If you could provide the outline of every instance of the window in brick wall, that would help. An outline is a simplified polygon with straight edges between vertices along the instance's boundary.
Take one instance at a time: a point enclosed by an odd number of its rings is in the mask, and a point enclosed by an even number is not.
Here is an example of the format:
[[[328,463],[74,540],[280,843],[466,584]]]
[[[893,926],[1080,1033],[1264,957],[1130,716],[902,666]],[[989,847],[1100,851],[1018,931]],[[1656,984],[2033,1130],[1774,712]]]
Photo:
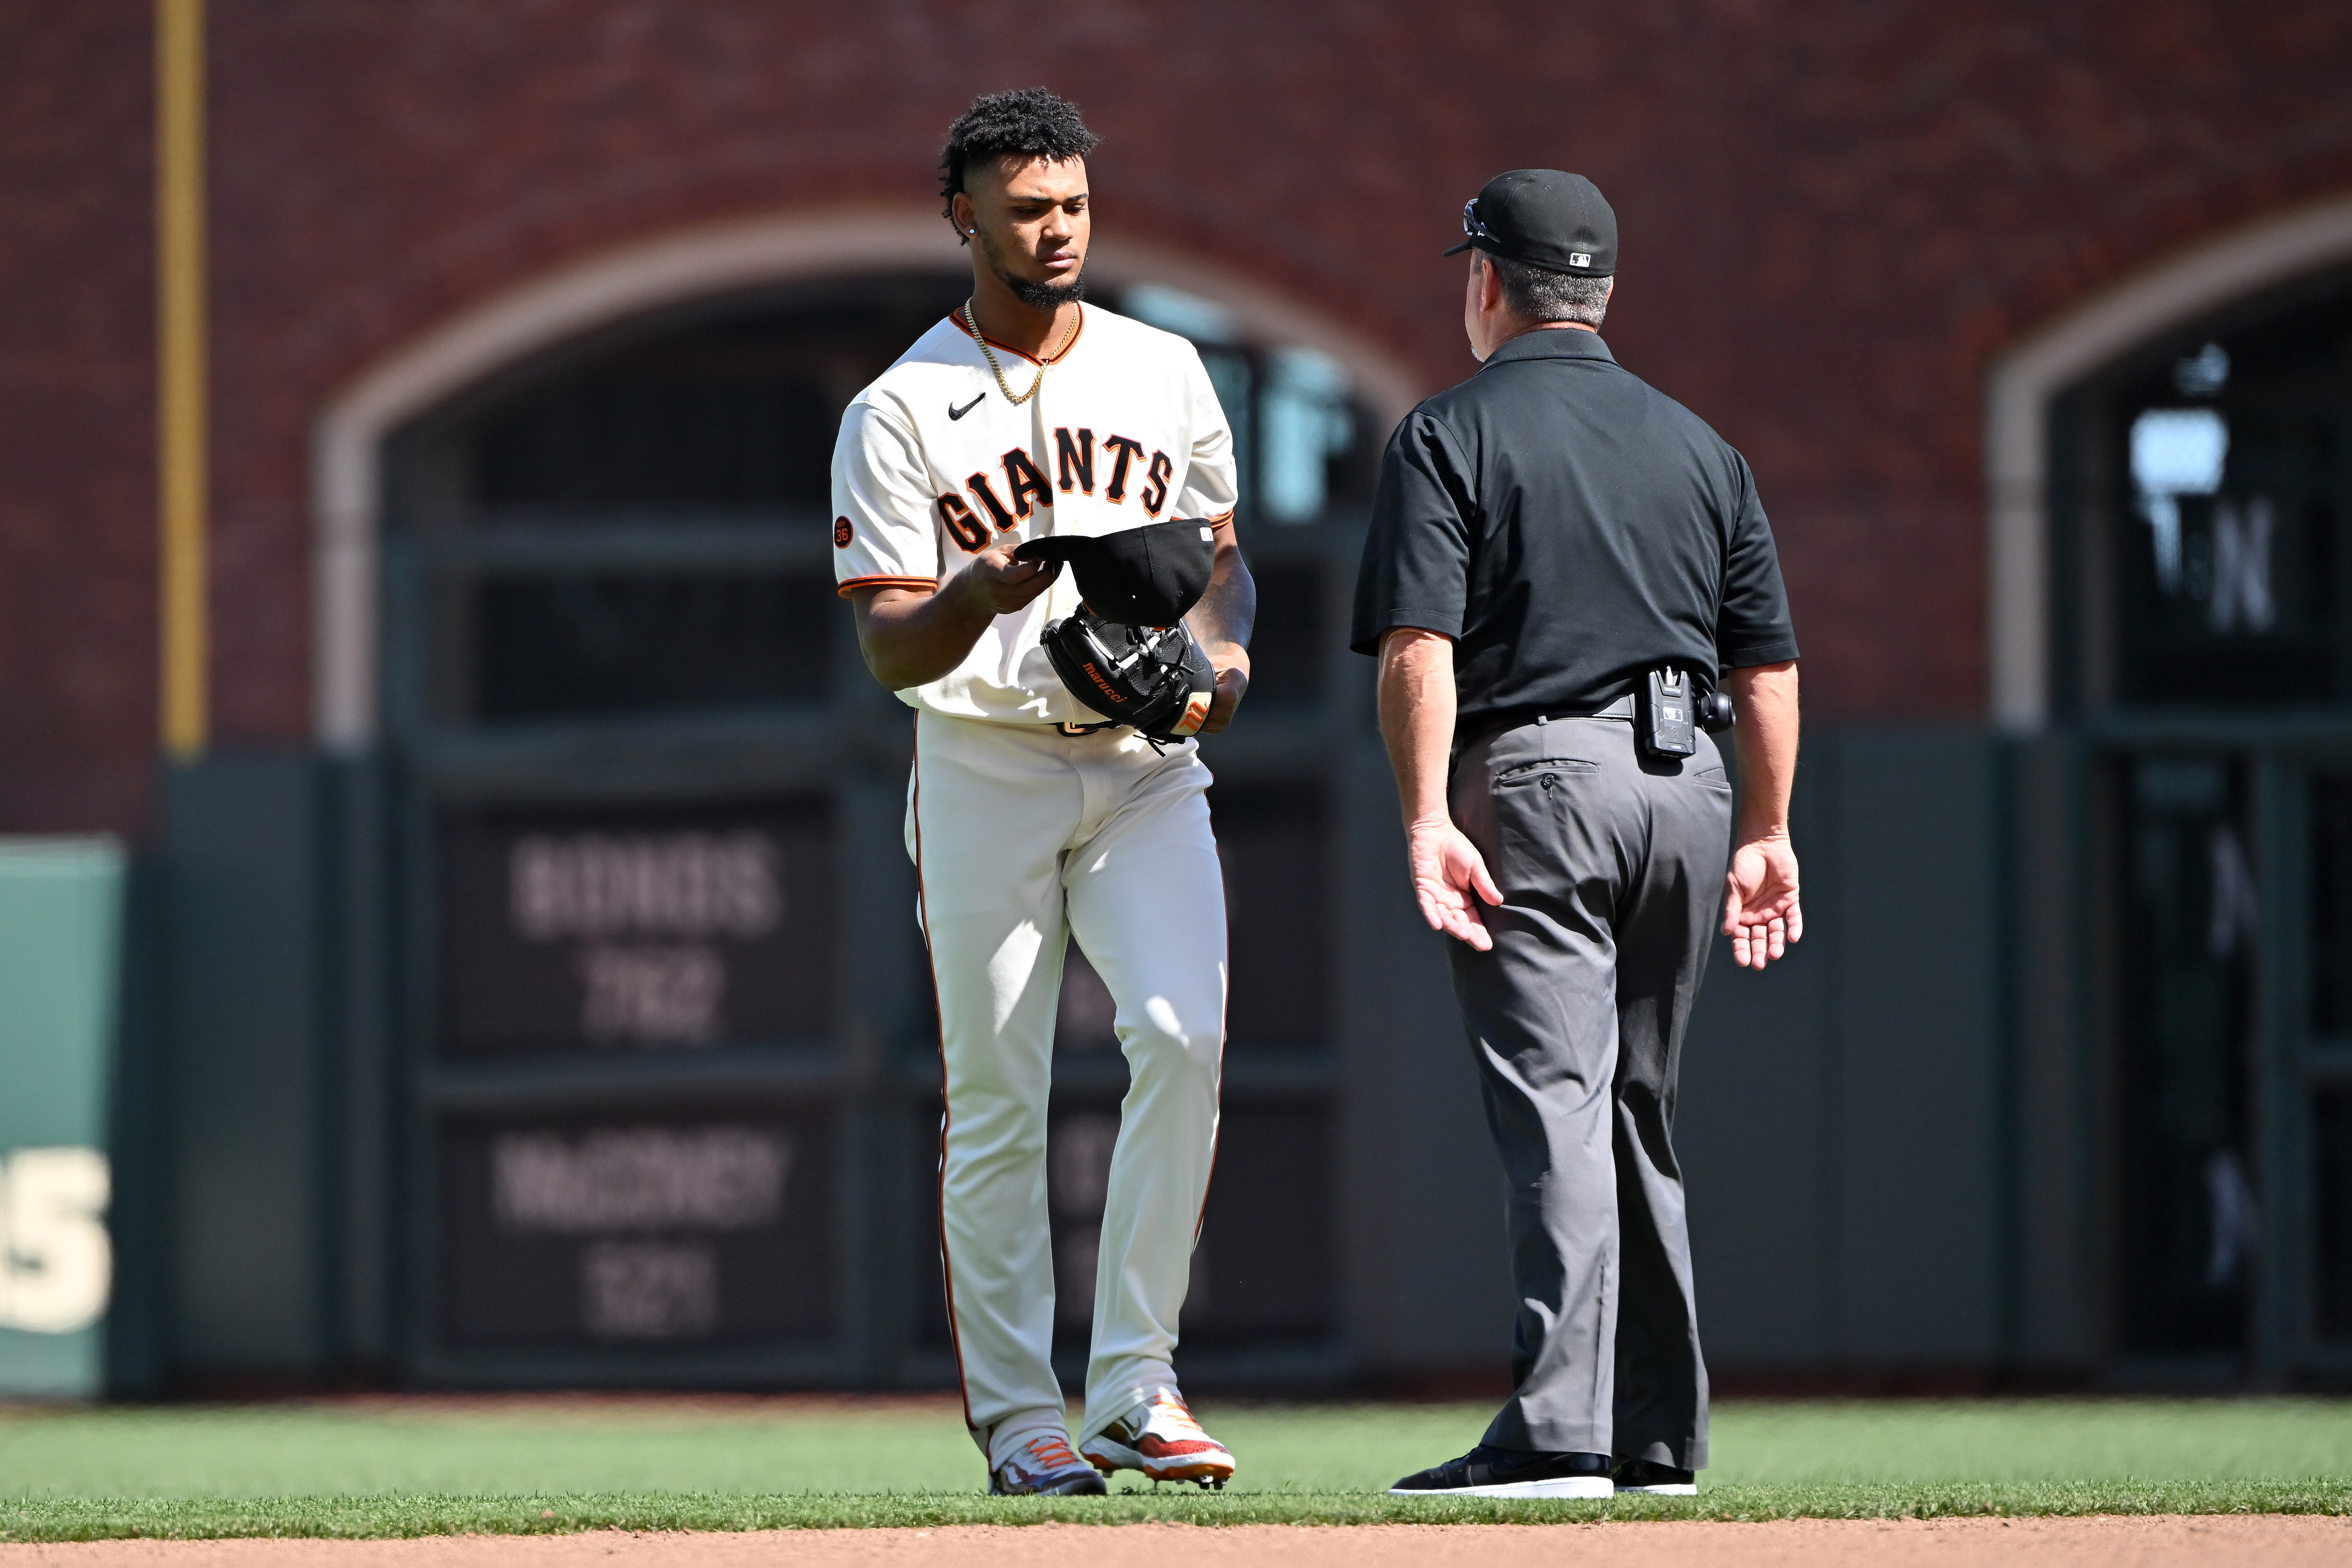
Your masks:
[[[2074,644],[2057,674],[2076,707],[2217,706],[2276,709],[2352,699],[2352,274],[2340,275],[2246,303],[2172,332],[2060,404],[2053,445],[2061,455],[2057,514],[2076,519],[2071,545],[2062,545],[2060,580],[2073,580]]]

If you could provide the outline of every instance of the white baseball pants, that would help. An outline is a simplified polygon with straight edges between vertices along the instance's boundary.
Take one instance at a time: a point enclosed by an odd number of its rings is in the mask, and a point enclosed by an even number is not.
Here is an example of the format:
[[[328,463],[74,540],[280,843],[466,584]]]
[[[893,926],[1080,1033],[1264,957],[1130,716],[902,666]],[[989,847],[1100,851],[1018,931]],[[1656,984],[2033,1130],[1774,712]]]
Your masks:
[[[1067,936],[1074,936],[1108,987],[1130,1078],[1108,1176],[1097,1265],[1082,1441],[1124,1414],[1151,1388],[1174,1385],[1171,1360],[1214,1154],[1228,969],[1223,881],[1204,793],[1212,777],[1190,743],[1160,755],[1129,729],[1066,737],[1055,726],[988,723],[919,712],[908,827],[939,1004],[946,1097],[940,1173],[941,1232],[950,1313],[969,1425],[978,1443],[1064,1420],[1064,1400],[1049,1363],[1055,1304],[1046,1185],[1047,1103],[1055,1019]]]

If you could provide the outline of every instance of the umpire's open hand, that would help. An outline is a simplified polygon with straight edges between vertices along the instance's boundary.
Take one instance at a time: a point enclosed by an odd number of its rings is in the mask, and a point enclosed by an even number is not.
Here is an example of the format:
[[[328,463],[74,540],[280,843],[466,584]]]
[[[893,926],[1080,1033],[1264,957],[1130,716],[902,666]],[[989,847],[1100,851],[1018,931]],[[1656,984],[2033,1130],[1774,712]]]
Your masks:
[[[1420,909],[1431,927],[1463,941],[1479,951],[1491,950],[1494,942],[1471,895],[1489,905],[1499,905],[1504,898],[1489,874],[1479,850],[1449,821],[1414,822],[1408,827],[1409,872]]]
[[[1787,837],[1774,834],[1743,842],[1734,851],[1727,880],[1726,910],[1722,931],[1732,938],[1734,960],[1739,966],[1760,969],[1784,956],[1788,946],[1800,940],[1803,930],[1797,858]]]

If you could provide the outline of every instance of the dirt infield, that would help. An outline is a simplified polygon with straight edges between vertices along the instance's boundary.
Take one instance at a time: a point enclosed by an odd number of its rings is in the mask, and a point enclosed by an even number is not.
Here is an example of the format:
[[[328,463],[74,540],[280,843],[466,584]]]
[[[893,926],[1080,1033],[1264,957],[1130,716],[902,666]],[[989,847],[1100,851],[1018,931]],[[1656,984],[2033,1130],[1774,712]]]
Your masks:
[[[2352,1560],[2352,1518],[2302,1516],[2207,1516],[1591,1524],[1554,1527],[1506,1525],[1199,1528],[1181,1525],[983,1527],[694,1534],[601,1532],[541,1537],[470,1536],[368,1542],[287,1541],[153,1542],[0,1545],[0,1568],[39,1563],[68,1568],[268,1568],[316,1563],[342,1568],[485,1568],[493,1563],[559,1568],[596,1563],[616,1568],[768,1568],[774,1564],[904,1568],[1097,1568],[1105,1561],[1182,1563],[1185,1568],[1417,1568],[1421,1565],[1572,1562],[1580,1568],[1836,1568],[1898,1563],[1940,1568],[2075,1563],[2159,1568],[2222,1563],[2263,1568],[2334,1568]]]

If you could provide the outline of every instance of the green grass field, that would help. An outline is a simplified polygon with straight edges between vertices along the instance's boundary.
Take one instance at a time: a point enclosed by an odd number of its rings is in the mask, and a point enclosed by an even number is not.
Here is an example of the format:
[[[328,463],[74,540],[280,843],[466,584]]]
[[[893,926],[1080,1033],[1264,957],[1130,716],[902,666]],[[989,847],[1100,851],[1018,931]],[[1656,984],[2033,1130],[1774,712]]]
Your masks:
[[[1321,1522],[1888,1516],[1995,1513],[2284,1511],[2352,1513],[2352,1401],[2247,1399],[1822,1403],[1741,1401],[1718,1408],[1713,1460],[1696,1501],[1628,1498],[1609,1503],[1444,1502],[1386,1497],[1391,1479],[1467,1448],[1488,1413],[1482,1406],[1200,1406],[1200,1415],[1238,1454],[1242,1473],[1223,1495],[1122,1482],[1109,1500],[989,1500],[977,1458],[948,1404],[534,1402],[472,1406],[386,1403],[77,1410],[0,1407],[0,1540],[248,1535],[393,1536],[447,1532],[1063,1521]]]

